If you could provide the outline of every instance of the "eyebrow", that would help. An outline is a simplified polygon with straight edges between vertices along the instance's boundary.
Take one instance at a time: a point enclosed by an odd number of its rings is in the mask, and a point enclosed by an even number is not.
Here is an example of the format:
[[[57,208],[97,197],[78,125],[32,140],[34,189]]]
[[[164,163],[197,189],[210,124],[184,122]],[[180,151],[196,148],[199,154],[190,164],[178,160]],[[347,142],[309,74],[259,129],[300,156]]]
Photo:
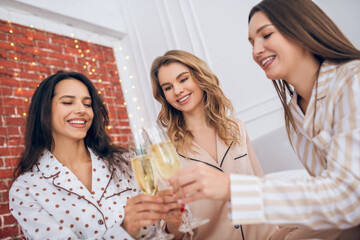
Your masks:
[[[265,28],[271,26],[273,26],[273,24],[269,24],[271,23],[267,24],[266,24],[262,26],[256,30],[256,34],[260,32]],[[252,38],[250,37],[248,38],[249,42]]]
[[[68,98],[74,99],[75,97],[76,96],[68,95],[64,95],[59,98],[59,99]],[[91,97],[84,97],[85,100],[90,99],[91,101]]]
[[[183,75],[188,73],[190,72],[186,71],[181,73],[175,78],[177,79],[181,78]],[[168,85],[171,83],[168,82],[166,82],[162,84],[161,83],[161,87],[166,86],[164,85]]]

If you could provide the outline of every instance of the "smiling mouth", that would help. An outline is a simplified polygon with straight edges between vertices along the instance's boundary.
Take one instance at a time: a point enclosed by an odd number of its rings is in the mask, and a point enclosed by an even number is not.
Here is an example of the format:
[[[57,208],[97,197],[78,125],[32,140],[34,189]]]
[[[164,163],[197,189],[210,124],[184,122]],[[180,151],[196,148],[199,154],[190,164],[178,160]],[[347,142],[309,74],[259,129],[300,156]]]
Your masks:
[[[261,62],[261,65],[264,67],[269,64],[269,63],[275,59],[275,56],[271,56],[269,57],[268,57]]]
[[[70,124],[84,124],[87,122],[84,120],[72,120],[68,121]]]
[[[190,97],[190,93],[189,95],[187,95],[184,97],[178,100],[176,101],[180,103],[181,103],[188,99]]]

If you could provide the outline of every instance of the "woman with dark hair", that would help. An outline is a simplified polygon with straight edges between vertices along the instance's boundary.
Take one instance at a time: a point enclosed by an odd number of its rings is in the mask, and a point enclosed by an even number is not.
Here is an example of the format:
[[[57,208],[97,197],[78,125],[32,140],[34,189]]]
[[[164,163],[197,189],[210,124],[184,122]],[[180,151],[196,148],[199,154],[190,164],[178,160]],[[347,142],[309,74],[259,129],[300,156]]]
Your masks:
[[[259,178],[254,176],[218,174],[217,179],[207,171],[197,171],[196,178],[191,178],[194,166],[180,171],[171,181],[175,191],[182,187],[182,191],[178,191],[185,202],[203,198],[224,199],[232,200],[232,221],[237,224],[258,223],[268,223],[301,227],[289,235],[286,239],[360,239],[360,97],[360,51],[356,49],[325,13],[312,0],[263,0],[250,11],[249,18],[249,40],[253,48],[253,59],[264,71],[266,75],[274,84],[284,108],[286,127],[289,138],[297,154],[310,176],[308,179],[300,179],[286,180],[267,177]],[[220,183],[214,186],[209,181]],[[228,187],[215,187],[221,184]],[[196,193],[188,196],[189,192]]]
[[[109,121],[107,110],[100,96],[91,82],[87,77],[79,73],[58,72],[44,80],[36,90],[32,98],[26,123],[25,142],[25,149],[14,174],[14,181],[10,190],[9,199],[10,211],[19,223],[26,237],[30,239],[124,239],[141,238],[152,234],[153,224],[161,218],[169,219],[168,225],[173,229],[177,229],[181,222],[181,217],[176,218],[168,216],[168,211],[181,208],[180,204],[172,204],[163,197],[140,194],[129,167],[127,149],[111,144],[111,140],[104,129]],[[176,236],[181,237],[183,233],[173,232]]]

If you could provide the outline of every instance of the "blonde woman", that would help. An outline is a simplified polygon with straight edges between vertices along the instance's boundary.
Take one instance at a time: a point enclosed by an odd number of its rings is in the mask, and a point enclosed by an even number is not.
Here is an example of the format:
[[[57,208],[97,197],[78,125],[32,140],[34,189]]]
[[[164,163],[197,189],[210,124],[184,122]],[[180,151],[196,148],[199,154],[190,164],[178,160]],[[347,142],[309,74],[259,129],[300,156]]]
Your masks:
[[[171,50],[154,60],[151,69],[151,80],[154,98],[162,105],[158,118],[167,129],[169,137],[176,147],[178,154],[184,165],[188,165],[194,162],[208,165],[217,172],[238,173],[260,177],[264,174],[251,145],[245,126],[241,121],[232,117],[233,106],[219,86],[219,80],[211,71],[205,62],[192,54],[181,50]],[[267,239],[278,228],[268,225],[247,226],[233,225],[228,216],[230,211],[226,201],[202,200],[191,204],[191,208],[196,217],[210,219],[210,223],[200,226],[198,230],[198,239],[216,240],[221,239]]]

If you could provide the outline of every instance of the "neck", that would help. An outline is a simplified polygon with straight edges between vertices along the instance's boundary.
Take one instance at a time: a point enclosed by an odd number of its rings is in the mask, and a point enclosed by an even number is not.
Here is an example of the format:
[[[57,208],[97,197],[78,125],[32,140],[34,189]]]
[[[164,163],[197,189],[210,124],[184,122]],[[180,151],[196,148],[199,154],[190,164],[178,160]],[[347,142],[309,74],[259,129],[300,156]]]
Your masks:
[[[301,100],[307,103],[309,102],[314,84],[317,79],[320,66],[320,63],[312,55],[307,58],[304,58],[304,60],[299,62],[299,64],[292,74],[286,81],[293,86],[295,90],[298,94],[300,96]]]
[[[88,150],[85,146],[84,140],[81,140],[77,141],[62,141],[61,143],[57,142],[55,142],[55,146],[53,150],[52,149],[52,153],[56,158],[60,162],[64,165],[70,168],[76,167],[77,166],[85,162],[88,162],[90,158],[90,154]]]
[[[198,111],[190,113],[183,113],[184,118],[186,126],[187,129],[191,131],[208,127],[207,125],[205,113],[204,108],[198,108]]]

